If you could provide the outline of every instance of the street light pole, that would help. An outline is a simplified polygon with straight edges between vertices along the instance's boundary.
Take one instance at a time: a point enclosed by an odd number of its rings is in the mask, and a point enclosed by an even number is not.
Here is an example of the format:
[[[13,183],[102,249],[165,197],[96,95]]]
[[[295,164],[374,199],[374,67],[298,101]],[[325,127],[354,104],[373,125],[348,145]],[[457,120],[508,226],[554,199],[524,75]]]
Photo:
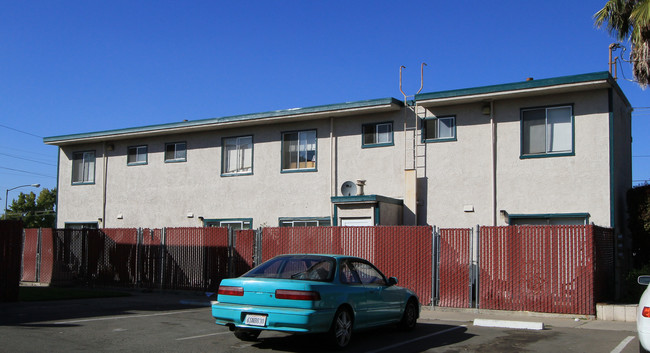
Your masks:
[[[19,186],[12,188],[6,189],[5,198],[5,204],[4,215],[4,219],[7,220],[8,204],[8,192],[19,188],[26,187],[36,187],[36,188],[40,187],[40,184],[36,183],[38,184],[28,184]]]

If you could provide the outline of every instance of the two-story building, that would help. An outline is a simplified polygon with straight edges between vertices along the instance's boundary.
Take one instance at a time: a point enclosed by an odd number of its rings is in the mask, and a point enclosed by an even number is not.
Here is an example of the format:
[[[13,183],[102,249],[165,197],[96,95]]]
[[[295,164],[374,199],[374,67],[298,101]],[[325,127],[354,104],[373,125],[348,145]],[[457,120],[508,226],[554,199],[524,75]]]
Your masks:
[[[164,124],[44,138],[44,143],[59,146],[57,227],[132,227],[229,226],[243,229],[270,226],[431,224],[443,227],[470,227],[477,225],[536,224],[594,224],[615,228],[618,234],[627,232],[625,192],[631,187],[631,105],[608,72],[586,74],[421,94],[408,101],[389,98]]]

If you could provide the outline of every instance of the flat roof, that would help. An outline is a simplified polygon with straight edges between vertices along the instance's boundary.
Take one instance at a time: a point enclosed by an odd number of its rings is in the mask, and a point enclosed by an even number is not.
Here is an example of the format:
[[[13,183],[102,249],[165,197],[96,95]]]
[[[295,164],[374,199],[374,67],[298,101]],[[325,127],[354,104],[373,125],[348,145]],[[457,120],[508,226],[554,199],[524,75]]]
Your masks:
[[[86,133],[63,135],[43,138],[45,144],[62,146],[70,144],[105,141],[138,137],[212,130],[269,123],[314,119],[376,113],[399,110],[405,104],[397,98],[385,98],[273,111],[249,114],[145,126]],[[426,107],[513,98],[533,95],[554,94],[600,88],[615,88],[627,105],[631,106],[615,80],[607,71],[599,72],[511,83],[417,94],[411,102]]]
[[[93,142],[138,137],[221,129],[231,127],[253,125],[263,123],[280,122],[288,120],[306,120],[330,117],[337,117],[399,110],[405,104],[394,98],[384,98],[368,100],[290,109],[223,117],[135,127],[86,133],[73,134],[47,137],[43,139],[45,144],[54,145],[64,145],[85,142]]]
[[[441,105],[471,103],[469,102],[486,101],[523,96],[563,93],[582,90],[612,87],[620,92],[627,105],[630,105],[618,85],[608,71],[599,72],[542,79],[537,80],[533,79],[527,81],[460,89],[441,91],[415,95],[414,100],[419,105],[426,107]]]

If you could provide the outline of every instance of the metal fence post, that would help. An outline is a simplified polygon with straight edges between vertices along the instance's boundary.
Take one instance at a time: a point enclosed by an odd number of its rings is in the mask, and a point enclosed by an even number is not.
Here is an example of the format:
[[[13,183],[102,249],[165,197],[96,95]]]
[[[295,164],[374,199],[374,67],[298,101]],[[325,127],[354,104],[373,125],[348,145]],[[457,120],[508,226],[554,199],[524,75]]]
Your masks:
[[[432,230],[432,278],[432,297],[431,306],[437,306],[439,303],[440,275],[439,277],[440,253],[440,235],[439,228],[433,225]]]
[[[162,228],[161,231],[161,238],[160,243],[161,241],[160,250],[160,290],[164,289],[164,285],[165,271],[166,263],[165,259],[166,249],[165,250],[166,244],[166,228]],[[152,231],[154,230],[149,230]]]
[[[234,276],[234,270],[233,266],[234,266],[233,256],[234,250],[233,252],[234,246],[234,230],[230,227],[228,227],[228,252],[227,250],[228,258],[228,277],[231,277],[230,278]]]
[[[135,287],[141,287],[141,278],[143,266],[142,246],[143,238],[143,229],[139,227],[136,231],[136,270]]]
[[[263,262],[262,251],[263,251],[262,247],[264,230],[263,227],[259,227],[256,233],[255,238],[255,257],[253,266],[255,267]]]
[[[42,241],[42,228],[39,228],[38,231],[37,242],[36,263],[36,269],[35,280],[36,282],[40,282],[41,263]],[[24,235],[24,230],[23,233]]]
[[[477,224],[476,229],[474,236],[476,241],[475,252],[476,253],[474,271],[474,288],[475,308],[480,308],[480,260],[480,247],[481,227]]]

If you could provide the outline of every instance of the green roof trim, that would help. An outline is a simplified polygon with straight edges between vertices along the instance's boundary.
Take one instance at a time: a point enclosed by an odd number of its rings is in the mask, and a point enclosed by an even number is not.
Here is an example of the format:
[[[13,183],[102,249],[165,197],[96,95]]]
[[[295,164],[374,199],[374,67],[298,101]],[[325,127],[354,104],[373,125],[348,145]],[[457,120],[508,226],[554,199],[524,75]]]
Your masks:
[[[611,75],[607,71],[584,74],[565,76],[553,78],[534,80],[519,82],[485,86],[472,88],[451,90],[427,93],[422,93],[415,96],[414,100],[418,101],[476,95],[536,88],[581,83],[592,81],[607,80],[614,86],[618,87]]]
[[[385,98],[333,104],[273,111],[249,114],[197,120],[179,122],[144,126],[95,132],[47,137],[43,139],[44,143],[49,143],[62,142],[69,140],[102,137],[124,134],[146,132],[161,131],[169,129],[189,127],[198,127],[204,125],[209,125],[238,122],[269,118],[331,112],[342,110],[368,108],[394,104],[400,106],[404,106],[403,102],[392,97],[390,98]]]
[[[379,202],[399,205],[403,205],[403,200],[393,198],[379,195],[359,195],[357,196],[335,196],[331,197],[331,202],[335,204],[344,203],[379,203]]]

